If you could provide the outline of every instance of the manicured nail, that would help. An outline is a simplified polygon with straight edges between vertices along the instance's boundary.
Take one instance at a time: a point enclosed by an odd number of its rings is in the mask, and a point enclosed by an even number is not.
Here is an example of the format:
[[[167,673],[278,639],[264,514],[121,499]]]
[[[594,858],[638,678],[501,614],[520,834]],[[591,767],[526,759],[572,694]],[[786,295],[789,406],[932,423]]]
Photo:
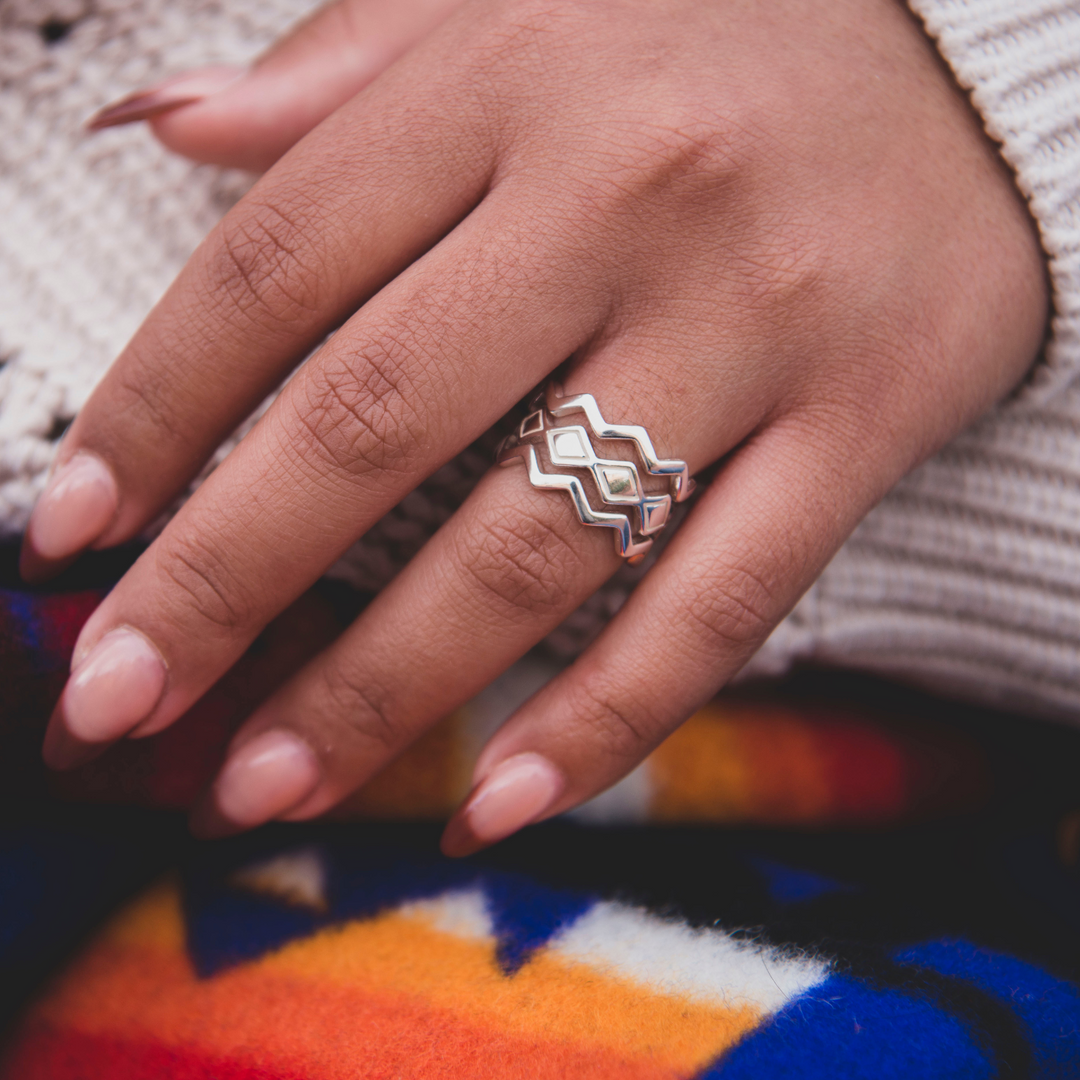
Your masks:
[[[27,530],[27,542],[35,555],[43,560],[54,561],[71,557],[98,538],[113,520],[119,501],[119,493],[115,479],[107,465],[93,453],[78,452],[54,473],[33,511]]]
[[[240,747],[226,762],[214,786],[214,796],[217,809],[226,820],[242,827],[253,827],[288,811],[312,794],[321,781],[321,770],[314,752],[301,738],[282,730],[270,730],[255,737]]]
[[[534,753],[522,753],[507,759],[489,773],[448,825],[442,841],[442,849],[446,855],[465,855],[504,838],[541,817],[558,799],[565,787],[565,777],[548,759]]]
[[[244,75],[247,69],[233,66],[215,66],[188,72],[137,91],[102,109],[87,122],[86,129],[93,131],[144,120],[171,110],[200,101],[226,88]]]
[[[161,698],[166,682],[166,666],[160,654],[144,636],[128,628],[118,628],[103,636],[73,671],[50,722],[44,753],[47,762],[55,768],[68,768],[87,756],[87,747],[110,742],[122,736],[148,716]]]

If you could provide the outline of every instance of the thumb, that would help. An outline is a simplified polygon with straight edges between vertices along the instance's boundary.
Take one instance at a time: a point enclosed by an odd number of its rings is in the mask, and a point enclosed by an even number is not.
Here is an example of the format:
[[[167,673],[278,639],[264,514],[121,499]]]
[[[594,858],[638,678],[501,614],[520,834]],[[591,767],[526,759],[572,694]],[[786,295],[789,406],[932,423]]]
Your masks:
[[[87,125],[92,130],[149,119],[156,136],[169,148],[193,160],[257,171],[266,170],[312,128],[364,87],[442,22],[463,0],[338,0],[318,11],[283,38],[249,68],[211,67],[189,72],[136,92],[98,112]]]

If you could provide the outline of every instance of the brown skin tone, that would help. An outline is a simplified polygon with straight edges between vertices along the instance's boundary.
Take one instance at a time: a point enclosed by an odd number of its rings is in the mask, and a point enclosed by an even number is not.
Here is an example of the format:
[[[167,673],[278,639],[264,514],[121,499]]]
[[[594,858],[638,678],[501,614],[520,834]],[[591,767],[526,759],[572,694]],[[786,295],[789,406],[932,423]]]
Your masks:
[[[96,453],[116,476],[120,503],[98,546],[130,539],[169,503],[223,437],[333,326],[345,325],[293,380],[252,434],[199,490],[87,623],[77,657],[117,625],[137,628],[167,660],[167,687],[140,731],[167,727],[225,672],[262,628],[424,477],[479,435],[568,356],[567,392],[593,392],[608,419],[645,424],[662,455],[686,458],[694,472],[726,456],[725,464],[644,584],[584,656],[514,715],[483,751],[476,780],[516,753],[541,754],[560,776],[559,795],[542,816],[560,813],[613,784],[738,670],[814,579],[861,518],[901,476],[1014,387],[1037,357],[1049,307],[1042,256],[1028,212],[972,109],[905,8],[891,0],[558,0],[427,5],[418,23],[383,49],[389,69],[349,67],[378,8],[347,2],[306,27],[257,72],[264,91],[239,88],[154,119],[165,144],[197,158],[265,167],[282,158],[204,243],[77,418],[60,454]],[[582,528],[564,498],[531,490],[522,470],[495,470],[440,533],[347,632],[255,711],[233,746],[271,729],[297,732],[318,758],[319,785],[280,816],[311,817],[339,802],[448,709],[471,696],[551,630],[618,566],[609,531]],[[459,819],[447,847],[460,853],[478,845]],[[251,110],[272,97],[278,120],[251,121]]]

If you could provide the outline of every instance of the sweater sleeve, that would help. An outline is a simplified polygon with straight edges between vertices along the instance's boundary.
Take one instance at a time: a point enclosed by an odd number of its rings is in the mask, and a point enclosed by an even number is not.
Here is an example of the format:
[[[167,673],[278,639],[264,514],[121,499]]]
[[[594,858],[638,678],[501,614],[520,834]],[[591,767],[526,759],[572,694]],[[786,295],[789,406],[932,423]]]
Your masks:
[[[1020,391],[906,478],[866,518],[790,616],[777,629],[746,670],[748,674],[776,673],[801,660],[866,669],[930,686],[938,692],[1080,723],[1080,4],[1075,0],[908,0],[1000,146],[1037,223],[1052,279],[1054,312],[1047,350]]]

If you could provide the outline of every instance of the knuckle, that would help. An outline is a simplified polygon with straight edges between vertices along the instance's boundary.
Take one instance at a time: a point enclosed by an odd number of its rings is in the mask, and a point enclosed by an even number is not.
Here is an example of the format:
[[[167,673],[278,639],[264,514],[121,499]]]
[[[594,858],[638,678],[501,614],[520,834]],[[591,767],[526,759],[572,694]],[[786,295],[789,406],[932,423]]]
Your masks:
[[[584,681],[575,688],[574,715],[587,729],[593,744],[600,747],[605,755],[623,765],[637,763],[644,752],[662,738],[665,730],[660,720],[646,710],[641,702],[636,703],[633,710],[618,704],[618,697],[605,683]]]
[[[524,58],[535,57],[552,30],[573,17],[575,5],[564,0],[499,0],[489,7],[490,19],[486,35],[479,38],[480,47],[497,59],[517,66]]]
[[[209,272],[209,295],[219,303],[227,301],[231,311],[240,311],[262,327],[270,317],[275,325],[286,325],[307,314],[319,311],[322,304],[319,265],[308,239],[313,233],[302,204],[290,205],[282,202],[275,205],[267,203],[244,203],[244,214],[235,213],[226,217],[218,227],[217,243],[212,251]]]
[[[345,725],[352,736],[380,754],[395,753],[403,744],[403,734],[401,726],[392,714],[391,696],[382,691],[371,679],[352,671],[340,664],[330,664],[323,676],[323,689],[325,693],[326,709],[334,723]]]
[[[477,526],[478,534],[470,534],[468,551],[459,553],[459,563],[463,565],[486,599],[495,599],[503,610],[533,616],[559,612],[581,600],[573,585],[584,565],[581,555],[565,534],[562,527],[528,514],[522,514],[510,520],[486,521]]]
[[[244,595],[231,560],[226,553],[196,533],[179,537],[166,533],[159,539],[156,563],[169,593],[170,607],[177,622],[189,628],[192,621],[201,627],[210,626],[226,632],[234,632],[250,626],[256,617],[255,597]]]
[[[848,289],[837,271],[836,235],[820,227],[820,223],[801,219],[798,210],[786,208],[775,212],[769,228],[744,237],[732,261],[733,275],[737,277],[739,301],[744,317],[751,319],[773,341],[782,342],[792,357],[835,351],[837,347],[835,326],[820,317],[820,312],[834,309],[837,304],[849,305]]]
[[[589,221],[600,243],[610,236],[612,223],[635,225],[646,214],[681,229],[712,228],[718,214],[724,213],[729,236],[739,236],[750,224],[743,210],[752,184],[752,139],[715,114],[708,102],[678,96],[679,91],[672,91],[668,102],[628,102],[599,136],[591,128],[596,125],[584,124],[579,136],[585,167],[569,178],[580,204],[590,209]]]
[[[425,420],[420,403],[430,397],[415,371],[414,352],[399,339],[390,339],[371,346],[356,356],[331,355],[319,363],[306,381],[301,402],[297,403],[296,421],[299,428],[302,456],[322,461],[335,471],[353,475],[392,475],[408,469],[418,448],[435,443],[437,434]]]
[[[703,636],[707,652],[744,653],[757,647],[771,629],[776,602],[774,589],[764,576],[746,567],[729,567],[713,587],[696,591],[689,599],[685,609],[687,619],[699,638]]]
[[[727,187],[737,169],[737,156],[733,153],[730,136],[704,108],[696,108],[693,103],[680,103],[667,107],[668,116],[654,118],[642,126],[639,140],[635,148],[637,187],[650,194],[664,193],[678,187],[681,195],[690,186],[708,190]]]
[[[187,396],[177,393],[175,368],[158,362],[144,361],[135,351],[134,342],[125,358],[134,362],[118,364],[109,377],[121,403],[119,411],[127,418],[124,427],[127,431],[147,429],[153,432],[153,439],[175,445],[190,447],[195,426],[189,413]],[[156,355],[168,355],[172,350],[166,350]]]

